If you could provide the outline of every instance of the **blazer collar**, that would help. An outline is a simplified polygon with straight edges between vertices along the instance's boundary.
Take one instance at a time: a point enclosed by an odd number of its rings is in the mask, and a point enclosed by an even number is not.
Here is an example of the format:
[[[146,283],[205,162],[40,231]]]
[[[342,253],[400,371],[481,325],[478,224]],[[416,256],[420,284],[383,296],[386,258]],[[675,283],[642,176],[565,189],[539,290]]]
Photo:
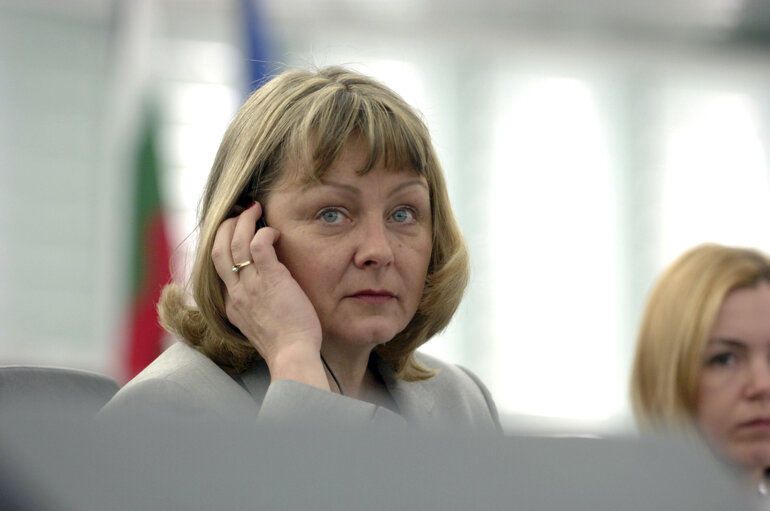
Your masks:
[[[397,378],[392,367],[373,351],[371,358],[374,366],[382,378],[389,393],[398,407],[397,413],[403,417],[409,424],[415,425],[433,418],[437,410],[435,399],[432,393],[428,391],[423,381],[408,382]],[[235,378],[248,392],[260,406],[270,382],[270,377],[265,362],[261,359],[253,369]]]

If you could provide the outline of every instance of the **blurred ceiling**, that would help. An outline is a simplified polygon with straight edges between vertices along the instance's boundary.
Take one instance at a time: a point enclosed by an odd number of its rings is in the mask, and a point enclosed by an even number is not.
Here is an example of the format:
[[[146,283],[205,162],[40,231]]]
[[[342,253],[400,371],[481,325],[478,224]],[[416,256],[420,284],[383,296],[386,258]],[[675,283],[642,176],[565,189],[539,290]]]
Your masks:
[[[404,34],[432,38],[458,38],[466,35],[504,37],[524,35],[590,37],[609,41],[630,39],[728,46],[766,51],[770,48],[770,0],[255,0],[261,3],[264,17],[291,32],[300,31],[305,36],[327,31],[369,32],[376,28],[378,34]],[[108,19],[119,7],[128,8],[143,2],[153,2],[179,16],[205,19],[206,12],[238,9],[238,0],[0,0],[0,9],[20,10],[44,15],[93,19]]]
[[[531,32],[586,34],[590,33],[620,36],[636,35],[715,42],[745,42],[753,44],[770,44],[770,0],[472,0],[262,0],[267,15],[285,21],[306,22],[308,26],[331,25],[335,26],[376,23],[380,27],[400,22],[407,28],[445,33],[446,29],[479,32],[524,30]]]

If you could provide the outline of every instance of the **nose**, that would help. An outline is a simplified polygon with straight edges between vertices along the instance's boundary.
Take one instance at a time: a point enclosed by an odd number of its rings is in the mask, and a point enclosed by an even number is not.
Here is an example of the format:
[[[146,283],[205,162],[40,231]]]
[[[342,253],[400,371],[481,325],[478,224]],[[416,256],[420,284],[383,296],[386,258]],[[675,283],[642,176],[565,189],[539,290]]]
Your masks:
[[[747,385],[747,397],[754,399],[770,400],[770,360],[764,359],[754,361],[750,364]]]
[[[356,251],[354,257],[354,264],[360,268],[370,267],[375,268],[387,266],[393,262],[394,256],[391,237],[384,222],[379,218],[363,219],[358,227],[358,235]]]

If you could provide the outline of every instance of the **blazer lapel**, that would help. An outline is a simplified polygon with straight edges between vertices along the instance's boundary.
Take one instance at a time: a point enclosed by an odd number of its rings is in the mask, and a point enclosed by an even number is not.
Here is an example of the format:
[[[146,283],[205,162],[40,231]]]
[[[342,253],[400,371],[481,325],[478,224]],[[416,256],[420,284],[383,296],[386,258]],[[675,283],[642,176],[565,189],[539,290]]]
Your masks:
[[[396,378],[395,373],[389,365],[383,362],[381,358],[375,355],[377,368],[390,394],[398,407],[398,413],[411,425],[416,425],[430,421],[434,418],[437,411],[436,403],[433,396],[421,381],[409,382]]]

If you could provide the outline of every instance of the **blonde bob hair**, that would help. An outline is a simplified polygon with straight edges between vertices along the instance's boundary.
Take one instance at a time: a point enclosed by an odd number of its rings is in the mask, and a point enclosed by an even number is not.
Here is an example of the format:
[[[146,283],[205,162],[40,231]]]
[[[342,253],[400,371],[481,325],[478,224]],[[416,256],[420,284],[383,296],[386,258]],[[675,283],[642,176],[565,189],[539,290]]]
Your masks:
[[[631,400],[634,414],[640,426],[649,429],[693,432],[697,401],[697,388],[705,350],[724,299],[732,290],[756,286],[761,281],[770,281],[770,259],[756,250],[723,246],[714,244],[703,244],[691,249],[682,255],[661,275],[649,296],[639,329],[631,378]]]
[[[292,178],[318,180],[333,163],[343,147],[354,136],[368,142],[369,159],[359,174],[365,174],[381,163],[387,168],[397,169],[410,168],[427,180],[432,214],[432,252],[423,294],[416,313],[405,329],[374,351],[403,379],[412,381],[430,378],[434,373],[416,362],[414,351],[436,333],[445,328],[459,305],[468,280],[469,268],[467,247],[451,209],[445,181],[427,129],[417,113],[396,93],[369,77],[338,67],[330,67],[315,72],[296,70],[284,72],[264,84],[247,99],[226,131],[215,159],[199,208],[198,244],[190,281],[194,305],[186,302],[184,289],[173,282],[164,288],[159,305],[160,321],[166,329],[180,337],[232,374],[246,371],[261,357],[239,330],[228,321],[225,311],[226,290],[215,270],[211,256],[215,233],[222,222],[233,214],[235,205],[245,206],[256,200],[263,201],[287,171],[306,173]]]

